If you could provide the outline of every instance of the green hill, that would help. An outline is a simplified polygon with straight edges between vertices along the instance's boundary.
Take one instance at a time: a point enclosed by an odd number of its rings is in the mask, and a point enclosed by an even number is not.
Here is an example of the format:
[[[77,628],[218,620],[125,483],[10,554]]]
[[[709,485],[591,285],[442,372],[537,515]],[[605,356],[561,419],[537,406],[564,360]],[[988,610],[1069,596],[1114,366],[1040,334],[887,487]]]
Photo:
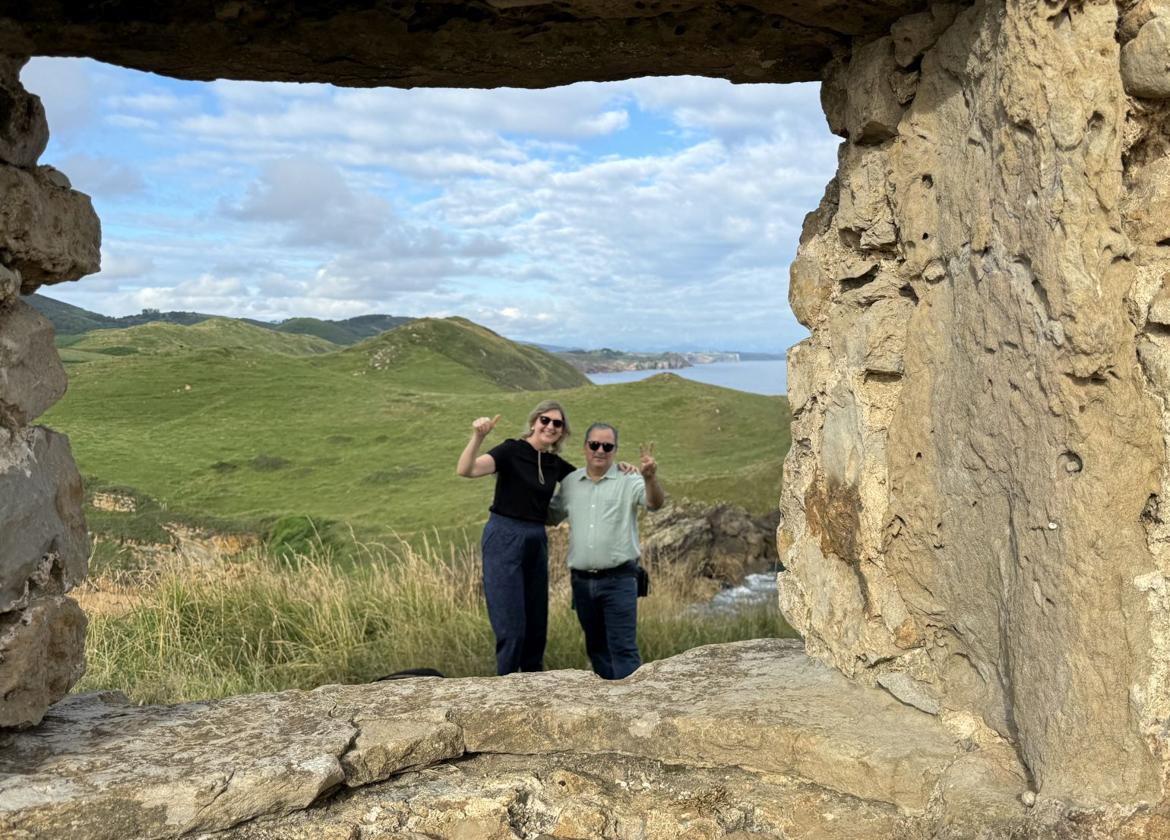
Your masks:
[[[48,319],[53,325],[57,336],[74,335],[97,329],[106,329],[119,326],[116,319],[34,293],[26,297],[26,301]]]
[[[192,326],[221,316],[185,311],[163,311],[148,308],[137,314],[117,317],[100,314],[38,294],[26,297],[26,301],[51,321],[58,338],[58,346],[70,346],[78,335],[94,330],[121,329],[160,322],[175,325]],[[247,318],[233,319],[265,329],[288,333],[317,336],[337,345],[349,345],[412,321],[406,317],[378,314],[371,314],[336,321],[312,318],[291,318],[276,324]]]
[[[450,389],[459,383],[449,381],[459,368],[484,381],[507,390],[536,390],[578,387],[589,384],[589,380],[571,365],[551,354],[529,345],[518,344],[466,319],[456,317],[444,319],[420,319],[353,346],[339,354],[351,360],[360,359],[363,366],[384,376],[391,375],[418,386],[440,387]],[[421,381],[414,375],[419,373],[424,377]]]
[[[338,345],[352,345],[362,340],[411,322],[411,318],[386,315],[366,315],[338,321],[325,320],[305,317],[285,320],[276,325],[276,329],[282,332],[312,335],[318,336]]]
[[[290,355],[303,355],[325,353],[338,349],[336,345],[315,336],[299,335],[279,332],[250,324],[239,320],[223,318],[209,318],[193,325],[187,326],[158,321],[128,328],[94,330],[80,337],[61,351],[64,359],[83,362],[78,353],[124,356],[143,354],[173,354],[204,350],[231,350],[252,353],[276,353]]]
[[[576,431],[564,454],[571,462],[581,464],[581,432],[593,420],[612,422],[622,430],[620,455],[636,461],[638,440],[654,439],[667,493],[708,501],[727,500],[761,513],[775,507],[788,436],[789,414],[786,400],[713,387],[666,374],[623,385],[521,390],[525,384],[580,382],[584,377],[546,353],[517,346],[463,319],[451,319],[406,326],[356,347],[330,353],[291,355],[285,345],[255,345],[256,328],[230,321],[183,328],[157,324],[121,332],[139,336],[139,344],[119,344],[114,332],[109,347],[140,347],[140,351],[121,356],[84,348],[70,351],[105,358],[71,366],[69,392],[42,420],[69,435],[88,487],[119,486],[158,502],[139,515],[87,511],[92,529],[141,538],[157,535],[158,517],[217,520],[261,532],[283,517],[306,516],[366,539],[473,528],[485,518],[494,482],[456,478],[453,468],[476,416],[502,414],[502,421],[486,447],[518,434],[530,408],[551,395],[564,404]],[[226,350],[223,335],[246,335],[246,351]],[[216,341],[197,347],[189,335],[220,331]],[[164,336],[148,351],[143,337]],[[261,330],[276,341],[295,337]]]

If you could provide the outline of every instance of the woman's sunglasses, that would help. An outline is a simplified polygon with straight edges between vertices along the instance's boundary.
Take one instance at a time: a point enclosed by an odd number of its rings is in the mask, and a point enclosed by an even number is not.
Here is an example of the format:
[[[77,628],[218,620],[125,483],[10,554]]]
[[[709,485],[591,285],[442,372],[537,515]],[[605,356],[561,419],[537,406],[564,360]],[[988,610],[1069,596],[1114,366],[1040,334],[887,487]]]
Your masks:
[[[612,452],[615,448],[615,443],[597,441],[593,441],[588,441],[587,445],[589,449],[596,452],[598,449],[602,449],[606,453]]]
[[[564,424],[563,420],[543,415],[539,415],[538,419],[543,426],[552,425],[554,429],[561,429]]]

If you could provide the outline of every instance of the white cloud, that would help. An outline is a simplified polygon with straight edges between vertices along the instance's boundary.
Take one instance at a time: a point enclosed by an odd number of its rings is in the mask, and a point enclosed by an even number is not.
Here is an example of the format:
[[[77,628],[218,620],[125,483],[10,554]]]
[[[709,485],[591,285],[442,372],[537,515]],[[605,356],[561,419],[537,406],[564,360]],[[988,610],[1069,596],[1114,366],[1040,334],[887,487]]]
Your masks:
[[[61,160],[57,165],[62,171],[67,172],[74,188],[96,198],[113,198],[142,192],[145,188],[145,183],[140,170],[125,162],[109,157],[78,153],[71,155]]]
[[[102,207],[104,227],[116,240],[102,285],[119,280],[106,299],[111,307],[157,306],[275,318],[296,315],[339,317],[376,311],[413,315],[461,314],[513,336],[560,344],[650,347],[693,342],[709,346],[722,334],[741,342],[740,349],[780,349],[802,334],[787,309],[787,266],[795,251],[803,214],[814,208],[835,168],[837,141],[827,133],[815,86],[734,85],[716,80],[684,78],[576,85],[548,90],[344,90],[318,85],[223,82],[191,86],[85,62],[67,68],[48,61],[34,72],[47,85],[50,116],[75,108],[100,149],[74,148],[62,167],[84,189],[119,200]],[[127,253],[145,260],[137,274],[118,261]],[[74,97],[68,79],[77,74],[89,100]],[[138,170],[149,176],[150,194],[130,177]],[[101,102],[105,117],[82,113],[91,101]]]
[[[150,257],[124,253],[119,251],[110,252],[103,247],[101,259],[102,268],[98,276],[105,280],[112,281],[120,281],[147,276],[155,269],[155,263]],[[91,281],[86,281],[87,286]]]
[[[190,110],[195,104],[188,99],[183,99],[169,92],[151,91],[147,91],[131,95],[113,96],[106,100],[105,105],[111,108],[146,112],[159,112],[167,114]]]
[[[235,203],[225,199],[219,206],[224,215],[243,221],[285,223],[289,228],[284,238],[285,243],[299,246],[322,245],[366,246],[380,237],[397,222],[388,202],[367,193],[352,190],[340,168],[309,156],[300,156],[269,162],[257,179],[247,186],[244,197]]]

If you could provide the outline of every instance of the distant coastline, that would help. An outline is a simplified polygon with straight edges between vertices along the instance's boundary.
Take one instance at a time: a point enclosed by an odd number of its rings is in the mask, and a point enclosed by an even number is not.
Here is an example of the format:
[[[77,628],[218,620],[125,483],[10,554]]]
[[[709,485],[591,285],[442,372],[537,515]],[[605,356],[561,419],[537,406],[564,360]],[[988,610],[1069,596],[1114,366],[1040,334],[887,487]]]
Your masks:
[[[642,371],[682,370],[693,366],[726,363],[731,364],[750,361],[779,361],[785,357],[776,354],[730,351],[694,351],[651,353],[630,352],[604,348],[597,350],[557,350],[556,354],[585,374]]]
[[[697,382],[729,388],[749,393],[771,396],[782,396],[787,394],[787,364],[783,359],[765,359],[730,362],[716,362],[691,366],[674,371],[678,375]],[[596,385],[611,385],[642,380],[661,372],[653,370],[630,370],[626,371],[587,373],[588,378]]]

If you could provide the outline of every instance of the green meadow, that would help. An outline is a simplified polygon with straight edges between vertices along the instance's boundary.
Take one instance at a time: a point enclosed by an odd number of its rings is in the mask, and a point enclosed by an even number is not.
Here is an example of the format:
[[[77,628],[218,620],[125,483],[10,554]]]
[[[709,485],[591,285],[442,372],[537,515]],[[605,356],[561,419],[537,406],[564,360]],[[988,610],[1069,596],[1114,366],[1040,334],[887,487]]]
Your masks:
[[[291,522],[311,521],[318,531],[367,541],[475,529],[486,517],[493,481],[458,479],[453,470],[476,416],[502,414],[502,420],[484,448],[519,434],[530,408],[545,397],[563,402],[575,432],[564,455],[579,464],[582,434],[589,421],[605,420],[621,429],[621,456],[637,461],[637,442],[653,440],[667,494],[704,501],[729,501],[757,513],[772,510],[778,497],[782,460],[788,448],[789,411],[785,398],[760,396],[692,382],[668,373],[624,385],[595,386],[568,364],[543,351],[514,343],[463,319],[416,321],[346,348],[313,336],[275,332],[230,319],[213,319],[191,327],[159,323],[72,336],[61,350],[70,376],[69,393],[42,421],[70,436],[76,460],[91,489],[118,488],[141,498],[139,514],[89,512],[92,530],[145,540],[160,536],[159,523],[168,520],[207,524],[219,530],[270,534]]]
[[[74,592],[89,616],[86,674],[76,690],[120,689],[138,702],[168,702],[368,680],[408,667],[433,667],[450,676],[492,674],[494,644],[480,585],[478,538],[492,495],[494,481],[457,478],[454,466],[478,415],[503,415],[487,446],[519,434],[530,409],[545,397],[563,402],[574,431],[564,454],[578,463],[584,429],[593,419],[614,423],[621,431],[620,455],[636,462],[639,442],[653,440],[667,495],[708,502],[729,501],[761,514],[776,505],[789,428],[787,400],[723,389],[664,374],[624,385],[594,386],[575,368],[541,350],[517,344],[463,319],[419,320],[349,346],[337,346],[317,336],[271,330],[234,320],[213,319],[190,326],[159,323],[73,335],[58,342],[71,379],[68,394],[42,421],[68,434],[89,490],[115,490],[138,500],[133,514],[87,509],[88,522],[97,539],[88,582]],[[703,644],[792,634],[774,603],[723,615],[695,609],[718,585],[700,575],[694,558],[678,558],[655,569],[651,595],[640,605],[638,639],[646,662]],[[221,553],[196,563],[171,556],[147,562],[126,543],[166,543],[171,522],[194,525],[223,534],[248,533],[263,539],[240,554]],[[570,606],[564,558],[553,557],[547,668],[587,668],[580,631]]]

